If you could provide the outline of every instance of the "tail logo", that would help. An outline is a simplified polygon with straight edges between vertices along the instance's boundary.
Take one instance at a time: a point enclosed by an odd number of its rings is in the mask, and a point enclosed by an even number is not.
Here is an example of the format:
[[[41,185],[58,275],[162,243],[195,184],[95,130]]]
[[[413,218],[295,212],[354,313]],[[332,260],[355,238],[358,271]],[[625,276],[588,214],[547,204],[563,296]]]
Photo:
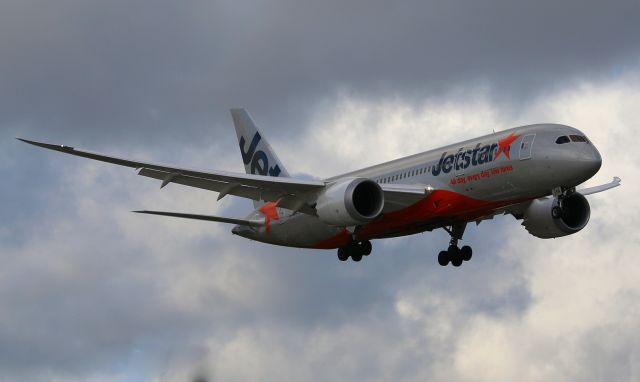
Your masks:
[[[241,137],[239,143],[241,153],[244,164],[247,165],[250,163],[251,174],[267,175],[276,177],[280,174],[281,170],[278,165],[270,168],[268,158],[264,151],[260,150],[256,150],[257,146],[261,140],[261,136],[259,132],[256,132],[247,150],[245,152],[245,147],[246,141],[244,137]]]
[[[258,209],[265,217],[265,232],[268,234],[270,231],[270,224],[272,220],[279,220],[280,218],[278,213],[277,206],[280,201],[280,199],[274,202],[272,201],[268,202]]]

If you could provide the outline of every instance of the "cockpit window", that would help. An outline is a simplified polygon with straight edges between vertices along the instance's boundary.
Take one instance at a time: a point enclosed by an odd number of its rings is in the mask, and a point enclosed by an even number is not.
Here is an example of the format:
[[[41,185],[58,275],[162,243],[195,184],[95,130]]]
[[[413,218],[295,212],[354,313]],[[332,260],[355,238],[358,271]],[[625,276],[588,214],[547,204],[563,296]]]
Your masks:
[[[556,140],[556,144],[562,144],[569,143],[570,141],[570,139],[566,136],[561,136]]]
[[[571,140],[574,142],[588,142],[585,136],[575,135],[570,135]]]

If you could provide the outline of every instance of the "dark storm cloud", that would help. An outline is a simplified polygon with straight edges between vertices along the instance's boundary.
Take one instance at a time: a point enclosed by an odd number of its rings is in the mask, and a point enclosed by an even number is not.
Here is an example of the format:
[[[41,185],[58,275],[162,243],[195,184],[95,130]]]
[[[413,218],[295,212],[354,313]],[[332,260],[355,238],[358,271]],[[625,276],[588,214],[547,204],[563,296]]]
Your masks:
[[[0,15],[0,123],[43,131],[53,138],[75,135],[84,141],[97,137],[122,142],[129,139],[192,142],[211,135],[211,130],[228,131],[230,123],[226,108],[240,104],[251,108],[265,126],[290,132],[303,122],[315,101],[332,96],[337,88],[346,87],[368,97],[402,94],[404,98],[434,96],[449,88],[480,80],[487,83],[505,100],[519,94],[533,95],[550,84],[557,85],[577,76],[608,75],[616,71],[616,64],[639,54],[640,6],[637,1],[599,2],[567,1],[520,2],[504,1],[389,2],[376,1],[270,2],[136,1],[61,1],[13,0],[2,4]]]

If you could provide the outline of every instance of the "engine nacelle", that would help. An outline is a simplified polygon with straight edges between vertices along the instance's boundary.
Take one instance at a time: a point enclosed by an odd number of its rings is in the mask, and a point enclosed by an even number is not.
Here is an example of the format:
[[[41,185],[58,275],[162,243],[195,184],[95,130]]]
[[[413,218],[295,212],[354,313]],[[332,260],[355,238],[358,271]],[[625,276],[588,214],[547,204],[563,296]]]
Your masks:
[[[369,222],[379,216],[383,209],[384,205],[384,194],[380,186],[375,182],[369,179],[361,178],[351,178],[342,180],[330,186],[320,194],[317,200],[316,209],[319,218],[324,222],[331,225],[344,227],[362,224]]]
[[[590,206],[586,198],[582,194],[574,193],[560,199],[556,197],[551,197],[533,200],[524,213],[524,220],[522,224],[528,231],[531,235],[541,238],[553,238],[565,236],[578,232],[586,226],[590,217]]]

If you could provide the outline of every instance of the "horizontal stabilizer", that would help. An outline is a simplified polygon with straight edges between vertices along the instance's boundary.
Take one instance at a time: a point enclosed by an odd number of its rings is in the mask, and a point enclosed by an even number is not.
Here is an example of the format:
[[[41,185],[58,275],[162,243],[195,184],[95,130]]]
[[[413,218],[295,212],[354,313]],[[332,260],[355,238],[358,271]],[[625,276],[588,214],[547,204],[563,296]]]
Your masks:
[[[211,221],[234,224],[238,225],[253,226],[255,227],[260,226],[264,226],[264,221],[251,220],[232,218],[209,215],[190,214],[184,213],[167,212],[161,211],[155,211],[141,210],[139,211],[133,211],[131,212],[138,213],[156,215],[175,217],[200,220]]]

